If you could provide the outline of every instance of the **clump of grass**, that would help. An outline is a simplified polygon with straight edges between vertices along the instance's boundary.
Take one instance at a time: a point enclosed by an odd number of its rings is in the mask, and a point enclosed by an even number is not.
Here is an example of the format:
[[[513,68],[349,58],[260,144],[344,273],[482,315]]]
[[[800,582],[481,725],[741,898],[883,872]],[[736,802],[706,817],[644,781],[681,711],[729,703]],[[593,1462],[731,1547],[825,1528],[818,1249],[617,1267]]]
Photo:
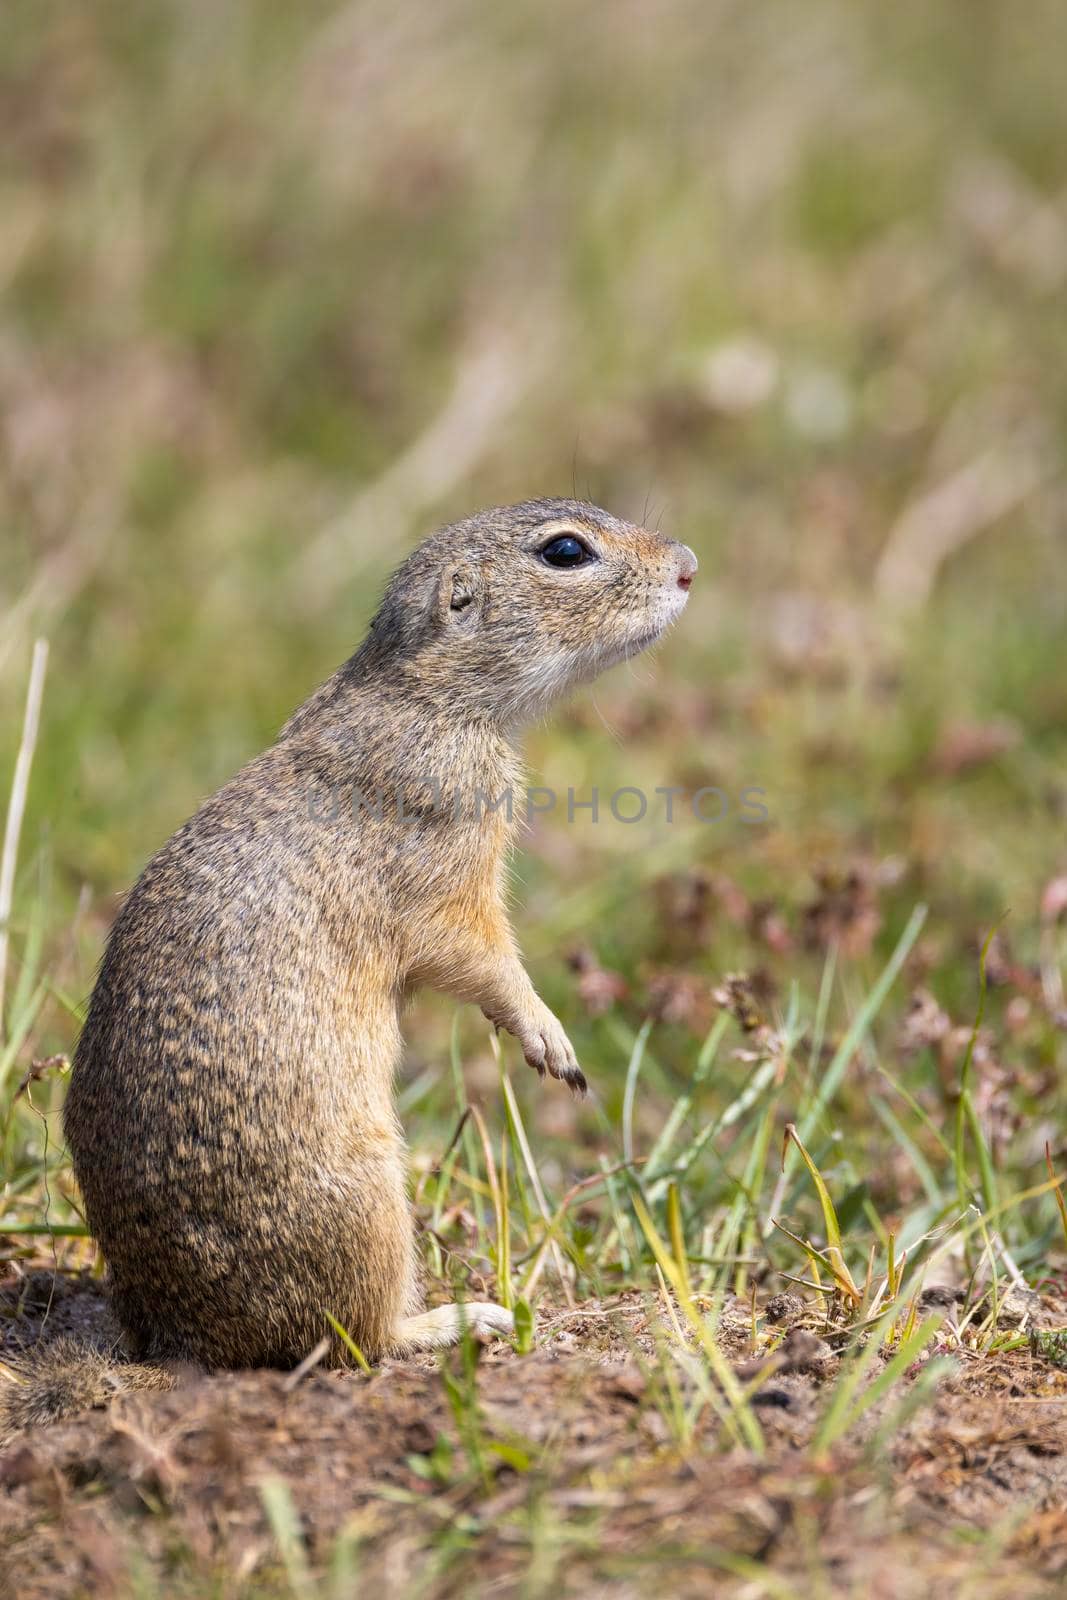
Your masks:
[[[581,1180],[554,1208],[524,1131],[518,1099],[495,1040],[504,1091],[505,1130],[497,1159],[486,1114],[474,1111],[483,1160],[475,1172],[442,1171],[441,1181],[489,1189],[495,1227],[475,1247],[494,1271],[503,1303],[525,1305],[536,1289],[580,1299],[585,1284],[643,1287],[654,1294],[665,1329],[657,1345],[657,1390],[671,1436],[691,1441],[696,1418],[708,1408],[718,1418],[722,1442],[763,1454],[767,1442],[748,1389],[717,1334],[725,1305],[750,1294],[751,1354],[773,1356],[781,1335],[762,1325],[754,1285],[795,1284],[808,1299],[807,1325],[831,1341],[835,1364],[811,1447],[820,1455],[863,1433],[881,1449],[935,1391],[957,1348],[992,1352],[1012,1344],[997,1325],[999,1287],[1021,1280],[1007,1242],[1012,1230],[1025,1241],[1028,1217],[1046,1234],[1032,1203],[1060,1191],[1055,1174],[1008,1197],[969,1182],[963,1144],[936,1143],[940,1158],[918,1154],[931,1133],[930,1118],[907,1092],[883,1119],[903,1167],[917,1169],[922,1181],[913,1211],[883,1220],[868,1194],[858,1208],[850,1197],[848,1223],[833,1190],[842,1173],[864,1159],[833,1133],[835,1095],[846,1088],[850,1066],[870,1077],[878,1020],[925,922],[921,907],[908,920],[882,973],[857,1005],[821,1076],[802,1069],[805,1046],[828,1030],[834,965],[828,962],[810,1023],[795,988],[778,1028],[766,1031],[756,1052],[746,1051],[747,1080],[715,1110],[705,1104],[720,1097],[711,1072],[729,1034],[729,1017],[719,1014],[696,1055],[692,1078],[642,1156],[637,1140],[643,1066],[654,1065],[656,1030],[648,1018],[633,1035],[614,1029],[627,1054],[615,1161],[603,1154],[601,1172]],[[962,1268],[958,1313],[920,1314],[922,1291],[931,1271]],[[510,1205],[508,1135],[517,1174],[522,1155],[538,1204]],[[601,1210],[595,1234],[579,1241],[571,1210],[577,1200]],[[970,1035],[972,1047],[982,1021],[988,941],[979,962],[979,1011]],[[833,1178],[808,1147],[800,1128],[834,1154]],[[973,1101],[966,1116],[981,1170],[984,1146]],[[769,1159],[775,1129],[782,1128],[782,1169],[775,1175]],[[782,1217],[807,1214],[811,1231],[800,1232]],[[737,1178],[729,1170],[735,1151],[743,1162]],[[960,1076],[966,1094],[968,1059]],[[815,1198],[809,1214],[804,1190]]]

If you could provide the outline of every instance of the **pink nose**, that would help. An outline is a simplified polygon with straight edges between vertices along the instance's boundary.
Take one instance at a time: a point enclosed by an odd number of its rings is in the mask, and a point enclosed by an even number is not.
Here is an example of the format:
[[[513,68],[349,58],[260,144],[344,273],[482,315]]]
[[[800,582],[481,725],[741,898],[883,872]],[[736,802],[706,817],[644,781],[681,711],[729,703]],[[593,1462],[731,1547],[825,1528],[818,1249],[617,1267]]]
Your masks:
[[[679,567],[677,582],[679,588],[688,591],[698,568],[697,558],[689,547],[678,544]]]

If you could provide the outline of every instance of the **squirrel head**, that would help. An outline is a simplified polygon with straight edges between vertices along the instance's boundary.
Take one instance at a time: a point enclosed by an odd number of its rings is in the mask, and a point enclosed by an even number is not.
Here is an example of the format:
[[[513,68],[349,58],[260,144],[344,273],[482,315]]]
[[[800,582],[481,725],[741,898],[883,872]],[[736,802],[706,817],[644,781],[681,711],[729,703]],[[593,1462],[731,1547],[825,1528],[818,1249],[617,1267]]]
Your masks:
[[[568,690],[654,643],[683,610],[698,562],[689,548],[650,530],[619,520],[591,504],[550,498],[490,510],[435,532],[395,572],[359,657],[362,668],[397,674],[407,690],[444,708],[512,727],[535,718]]]

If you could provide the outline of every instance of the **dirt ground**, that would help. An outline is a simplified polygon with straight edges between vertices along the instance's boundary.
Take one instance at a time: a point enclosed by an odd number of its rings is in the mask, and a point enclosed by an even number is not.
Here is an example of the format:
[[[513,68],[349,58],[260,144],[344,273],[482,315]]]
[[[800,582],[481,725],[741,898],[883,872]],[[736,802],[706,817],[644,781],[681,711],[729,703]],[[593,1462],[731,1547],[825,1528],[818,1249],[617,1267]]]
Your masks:
[[[538,1348],[525,1358],[500,1344],[479,1351],[475,1406],[454,1406],[464,1378],[458,1353],[446,1363],[454,1398],[433,1359],[386,1364],[372,1375],[244,1373],[188,1378],[171,1393],[117,1394],[108,1407],[16,1436],[0,1454],[0,1590],[31,1600],[83,1595],[309,1593],[323,1571],[328,1595],[376,1590],[391,1595],[557,1595],[850,1594],[906,1600],[938,1586],[955,1595],[1028,1597],[1058,1594],[1067,1580],[1067,1372],[1023,1349],[995,1357],[960,1356],[933,1401],[899,1431],[881,1460],[856,1439],[819,1461],[805,1447],[838,1358],[809,1328],[811,1309],[784,1296],[785,1362],[756,1395],[769,1450],[763,1459],[721,1445],[707,1408],[684,1443],[671,1430],[653,1358],[663,1308],[644,1297],[626,1295],[571,1310],[541,1311]],[[3,1307],[6,1355],[38,1337],[76,1332],[100,1342],[112,1332],[99,1287],[89,1280],[38,1275],[6,1286]],[[287,1568],[267,1514],[263,1484],[284,1481],[305,1541]],[[748,1306],[727,1311],[722,1343],[745,1377]],[[1064,1322],[1063,1306],[1048,1302],[1038,1320]]]

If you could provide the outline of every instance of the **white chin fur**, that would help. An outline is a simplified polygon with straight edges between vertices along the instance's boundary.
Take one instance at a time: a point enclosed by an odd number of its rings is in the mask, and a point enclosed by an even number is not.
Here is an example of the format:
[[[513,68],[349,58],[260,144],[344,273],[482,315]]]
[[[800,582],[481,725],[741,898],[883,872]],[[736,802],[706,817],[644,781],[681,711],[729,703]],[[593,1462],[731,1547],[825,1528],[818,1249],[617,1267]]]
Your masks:
[[[634,657],[658,642],[663,635],[678,619],[685,607],[688,596],[680,590],[677,602],[673,597],[663,605],[659,615],[634,632],[626,641],[607,647],[601,656],[597,670],[603,670],[610,665]]]
[[[515,705],[516,721],[534,720],[545,713],[572,688],[590,681],[606,670],[638,655],[656,643],[682,613],[688,597],[680,591],[678,603],[671,597],[663,606],[659,615],[649,619],[627,638],[617,641],[604,641],[592,650],[577,657],[561,650],[544,654],[536,664],[532,664]]]

